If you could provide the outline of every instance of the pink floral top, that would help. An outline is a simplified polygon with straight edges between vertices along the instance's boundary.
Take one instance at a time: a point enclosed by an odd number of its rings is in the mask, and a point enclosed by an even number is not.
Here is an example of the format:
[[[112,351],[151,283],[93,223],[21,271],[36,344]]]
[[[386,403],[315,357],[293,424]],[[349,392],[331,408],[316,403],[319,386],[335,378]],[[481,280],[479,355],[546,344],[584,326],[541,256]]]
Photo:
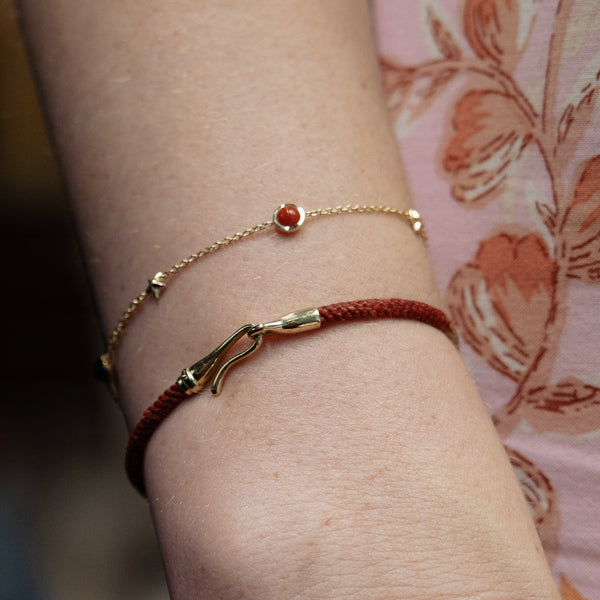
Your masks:
[[[397,137],[404,157],[415,206],[422,212],[429,231],[431,257],[450,312],[461,334],[463,356],[492,415],[526,497],[564,600],[600,600],[600,102],[600,7],[597,0],[374,0],[374,13],[385,86]]]

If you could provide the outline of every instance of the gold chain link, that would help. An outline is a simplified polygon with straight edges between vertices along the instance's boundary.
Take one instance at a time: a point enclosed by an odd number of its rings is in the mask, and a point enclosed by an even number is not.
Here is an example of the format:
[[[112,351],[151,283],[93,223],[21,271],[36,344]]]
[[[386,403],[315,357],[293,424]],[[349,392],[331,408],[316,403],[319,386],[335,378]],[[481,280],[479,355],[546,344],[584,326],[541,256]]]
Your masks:
[[[110,384],[114,395],[116,396],[115,358],[117,349],[127,327],[134,316],[143,304],[147,297],[152,296],[158,299],[165,288],[169,279],[204,257],[214,253],[221,249],[251,236],[276,224],[275,215],[273,220],[267,221],[213,243],[175,264],[166,271],[159,271],[148,283],[147,289],[141,292],[129,305],[120,318],[112,332],[107,344],[105,352],[100,358],[100,364]],[[356,213],[384,213],[397,215],[409,224],[417,235],[426,240],[425,230],[419,213],[413,209],[406,211],[386,206],[364,205],[348,205],[329,208],[318,209],[305,212],[306,217],[316,217],[341,214]]]

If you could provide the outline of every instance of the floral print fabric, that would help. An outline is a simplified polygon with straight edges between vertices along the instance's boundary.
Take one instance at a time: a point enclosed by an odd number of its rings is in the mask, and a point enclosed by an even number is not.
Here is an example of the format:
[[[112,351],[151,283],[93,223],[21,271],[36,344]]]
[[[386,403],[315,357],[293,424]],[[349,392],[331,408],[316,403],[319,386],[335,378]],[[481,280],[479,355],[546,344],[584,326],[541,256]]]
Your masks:
[[[373,5],[384,84],[397,137],[403,153],[414,203],[428,225],[431,257],[448,308],[460,332],[463,355],[495,423],[524,492],[564,600],[600,600],[600,101],[600,11],[596,0],[375,0]]]

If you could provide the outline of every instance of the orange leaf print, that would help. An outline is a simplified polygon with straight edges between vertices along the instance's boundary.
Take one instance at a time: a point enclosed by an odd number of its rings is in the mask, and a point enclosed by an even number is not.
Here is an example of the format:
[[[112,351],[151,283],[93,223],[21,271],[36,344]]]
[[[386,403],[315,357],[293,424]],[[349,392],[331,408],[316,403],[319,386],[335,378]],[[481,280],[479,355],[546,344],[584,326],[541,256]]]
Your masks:
[[[533,18],[533,11],[524,9],[519,0],[467,0],[464,11],[464,27],[466,36],[473,49],[480,58],[490,60],[500,65],[508,72],[512,72],[520,58],[520,54],[530,30]]]
[[[460,60],[462,57],[462,53],[458,45],[450,32],[436,15],[430,7],[427,12],[429,24],[433,39],[444,58],[451,60]]]
[[[525,399],[521,408],[521,414],[538,433],[547,432],[562,433],[572,435],[588,433],[600,428],[600,389],[584,382],[574,377],[570,377],[557,384],[545,386],[532,390]]]
[[[415,77],[416,69],[403,66],[381,56],[379,60],[385,94],[388,98],[400,90],[404,90],[412,85]]]
[[[590,283],[600,283],[600,154],[588,161],[576,185],[573,201],[568,210],[564,223],[563,234],[567,241],[569,252],[569,276]]]
[[[515,234],[502,233],[482,242],[474,261],[466,265],[458,271],[449,285],[446,300],[453,318],[465,341],[495,369],[516,381],[527,371],[543,340],[551,306],[554,282],[555,264],[542,237],[538,234],[519,231]]]
[[[529,507],[530,512],[541,540],[548,561],[552,564],[558,553],[558,534],[560,527],[560,515],[558,511],[554,490],[549,480],[539,467],[512,448],[504,446],[513,469]]]
[[[531,127],[528,120],[512,97],[501,92],[489,90],[473,90],[466,93],[456,104],[451,124],[453,134],[446,147],[442,165],[452,184],[452,194],[455,199],[473,206],[479,206],[488,201],[506,179],[510,165],[518,159],[531,139]]]
[[[428,70],[419,70],[395,64],[389,60],[380,57],[380,66],[382,71],[385,93],[388,100],[388,107],[392,115],[399,137],[403,127],[426,112],[453,79],[458,71],[458,67],[451,67]]]
[[[569,104],[564,111],[558,125],[558,134],[557,139],[558,143],[553,151],[560,160],[564,165],[575,150],[582,136],[585,132],[593,115],[598,92],[598,88],[589,84],[581,91],[581,96],[578,102]]]
[[[562,600],[586,600],[568,581],[564,575],[561,575],[560,582],[560,589]]]

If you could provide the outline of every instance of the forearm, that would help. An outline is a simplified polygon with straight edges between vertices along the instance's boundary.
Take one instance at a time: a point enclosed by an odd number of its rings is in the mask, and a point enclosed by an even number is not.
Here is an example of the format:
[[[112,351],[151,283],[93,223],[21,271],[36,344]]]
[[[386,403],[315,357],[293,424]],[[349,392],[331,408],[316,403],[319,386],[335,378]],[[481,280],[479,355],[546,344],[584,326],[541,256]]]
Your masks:
[[[531,598],[552,598],[552,585],[520,492],[484,409],[454,349],[441,333],[417,323],[375,323],[343,327],[273,345],[231,374],[218,400],[202,394],[180,408],[157,432],[146,454],[146,481],[174,598],[198,597],[198,589],[233,598],[242,592],[258,598],[305,597],[471,597],[520,598],[531,584]],[[78,2],[29,0],[21,3],[107,330],[150,276],[213,241],[267,219],[278,204],[290,201],[310,208],[359,203],[408,207],[408,195],[381,95],[366,9],[362,4],[343,2],[253,2],[250,10],[241,3]],[[125,414],[130,424],[180,372],[243,323],[267,320],[298,308],[360,298],[401,296],[440,305],[425,249],[410,228],[383,215],[351,215],[313,222],[291,239],[270,232],[216,254],[182,274],[159,302],[147,305],[134,322],[118,353]]]

